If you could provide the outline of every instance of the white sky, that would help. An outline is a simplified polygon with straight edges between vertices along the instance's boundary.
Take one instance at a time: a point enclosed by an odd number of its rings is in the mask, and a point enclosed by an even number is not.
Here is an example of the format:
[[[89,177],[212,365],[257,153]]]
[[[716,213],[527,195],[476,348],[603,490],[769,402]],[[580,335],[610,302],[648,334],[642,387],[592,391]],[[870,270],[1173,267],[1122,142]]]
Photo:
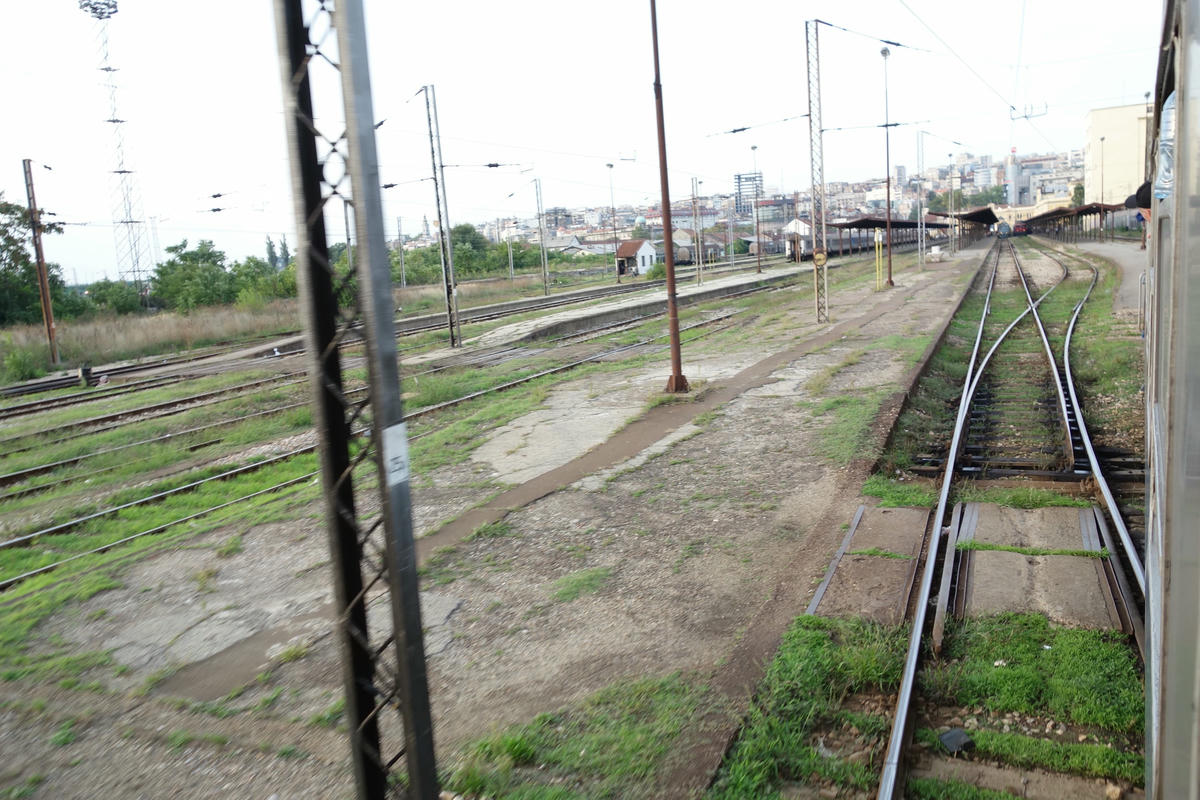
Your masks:
[[[918,49],[892,47],[887,67],[890,120],[922,124],[891,129],[892,163],[915,169],[917,127],[944,138],[927,138],[926,166],[938,165],[960,150],[1002,158],[1014,145],[1021,154],[1082,148],[1088,109],[1139,102],[1153,87],[1162,3],[1058,0],[971,2],[960,0],[742,0],[659,0],[658,22],[672,200],[689,196],[692,176],[703,180],[702,194],[730,192],[734,173],[753,170],[752,144],[769,190],[803,190],[810,182],[807,120],[762,125],[807,112],[804,21],[813,17]],[[365,1],[376,118],[387,120],[377,133],[383,182],[415,181],[431,171],[423,101],[412,96],[422,84],[435,83],[446,164],[518,163],[529,169],[446,168],[452,224],[536,213],[531,176],[541,176],[545,206],[608,206],[610,161],[617,205],[658,203],[659,189],[648,1],[614,0],[603,3],[461,0],[415,3]],[[265,236],[294,235],[272,2],[122,0],[108,28],[128,165],[135,170],[145,218],[156,218],[159,247],[210,238],[233,259],[265,254]],[[0,62],[7,119],[0,127],[0,191],[9,202],[25,203],[21,158],[54,167],[35,171],[39,204],[66,222],[86,222],[46,241],[47,258],[62,265],[67,281],[117,276],[112,226],[114,148],[98,48],[99,24],[78,9],[76,0],[1,0]],[[821,37],[825,128],[883,122],[884,70],[878,41],[823,27]],[[883,131],[873,130],[826,133],[826,180],[860,180],[884,175]],[[424,214],[435,220],[432,184],[425,180],[384,191],[387,229],[401,216],[405,232],[415,232]],[[1049,111],[1030,122],[1011,122],[1007,103]],[[735,127],[761,125],[736,135],[712,135]]]

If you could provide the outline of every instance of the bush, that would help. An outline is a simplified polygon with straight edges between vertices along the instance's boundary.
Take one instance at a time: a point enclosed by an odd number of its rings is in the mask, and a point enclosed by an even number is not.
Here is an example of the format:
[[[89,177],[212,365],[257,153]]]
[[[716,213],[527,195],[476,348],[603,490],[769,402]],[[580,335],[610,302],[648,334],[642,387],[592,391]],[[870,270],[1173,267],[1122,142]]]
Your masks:
[[[666,270],[665,263],[661,262],[657,262],[646,272],[646,278],[649,280],[658,280],[666,278]]]
[[[6,382],[16,382],[28,380],[39,377],[45,374],[45,370],[37,358],[31,351],[21,348],[13,347],[3,358],[3,377]],[[11,347],[11,337],[8,337],[8,343]]]

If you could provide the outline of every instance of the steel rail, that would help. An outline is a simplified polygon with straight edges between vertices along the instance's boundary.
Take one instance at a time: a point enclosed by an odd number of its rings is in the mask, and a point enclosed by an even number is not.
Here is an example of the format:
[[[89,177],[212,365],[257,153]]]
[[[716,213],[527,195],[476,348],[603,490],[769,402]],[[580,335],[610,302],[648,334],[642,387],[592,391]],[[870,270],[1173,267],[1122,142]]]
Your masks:
[[[914,617],[889,743],[880,778],[878,800],[893,800],[899,775],[909,708],[916,680],[916,669],[921,649],[926,612],[936,566],[945,513],[970,399],[971,376],[974,372],[986,323],[990,312],[992,294],[999,262],[999,247],[992,245],[996,254],[965,380],[947,461],[946,473],[939,496],[938,506],[932,519],[933,528]]]
[[[1074,444],[1071,433],[1069,415],[1067,407],[1067,396],[1058,372],[1058,367],[1043,324],[1032,297],[1026,276],[1011,240],[1006,240],[1024,290],[1034,322],[1040,337],[1056,389],[1055,395],[1057,399],[1065,442],[1065,453],[1069,469],[1074,470]],[[1063,274],[1051,290],[1047,291],[1043,298],[1067,278],[1068,271],[1065,265],[1058,261]]]
[[[1076,323],[1084,305],[1098,281],[1099,271],[1093,266],[1089,265],[1093,272],[1093,280],[1084,298],[1079,301],[1075,308],[1068,326],[1063,349],[1064,365],[1071,402],[1076,412],[1076,420],[1079,427],[1080,435],[1091,465],[1092,474],[1108,507],[1130,567],[1133,572],[1144,601],[1146,594],[1146,581],[1144,567],[1130,536],[1108,483],[1103,474],[1082,414],[1082,408],[1079,402],[1070,365],[1070,348]]]
[[[0,420],[91,402],[108,399],[117,396],[167,385],[181,381],[184,377],[176,375],[145,379],[130,383],[111,386],[106,389],[98,389],[18,404],[0,408]]]
[[[1062,283],[1063,278],[1034,301],[1026,288],[1028,306],[1001,333],[982,360],[977,360],[981,340],[991,305],[991,296],[1000,259],[999,240],[994,247],[996,258],[966,377],[950,448],[948,452],[937,508],[933,517],[934,534],[931,538],[906,657],[889,744],[880,778],[878,800],[894,800],[899,776],[909,709],[915,685],[927,608],[937,563],[942,527],[957,465],[959,448],[970,406],[987,365],[1006,337],[1025,316],[1032,312],[1036,314],[1036,307]],[[1051,356],[1052,372],[1056,371]]]

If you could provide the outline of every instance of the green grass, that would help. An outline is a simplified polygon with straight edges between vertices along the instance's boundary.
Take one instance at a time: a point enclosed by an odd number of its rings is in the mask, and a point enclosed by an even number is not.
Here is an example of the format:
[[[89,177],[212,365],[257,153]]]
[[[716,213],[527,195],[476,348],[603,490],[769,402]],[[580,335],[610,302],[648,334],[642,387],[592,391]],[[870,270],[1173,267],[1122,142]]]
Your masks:
[[[706,798],[725,800],[774,796],[783,781],[807,781],[811,776],[868,791],[877,781],[878,764],[851,763],[838,757],[823,758],[813,746],[812,733],[822,726],[838,724],[858,729],[858,746],[879,749],[888,731],[887,719],[863,720],[864,715],[848,715],[839,707],[847,696],[858,692],[887,693],[895,690],[900,680],[907,636],[903,627],[885,627],[859,620],[839,620],[802,615],[791,625],[766,673],[742,730]]]
[[[852,460],[860,458],[874,459],[875,455],[868,440],[870,430],[886,392],[876,391],[859,395],[845,394],[823,400],[812,406],[813,416],[819,418],[828,416],[828,420],[820,432],[817,447],[818,454],[831,463],[841,466],[848,465]]]
[[[1098,551],[1091,551],[1079,549],[1026,547],[982,542],[974,540],[957,542],[956,549],[963,551],[996,551],[1011,552],[1029,556],[1073,556],[1089,558],[1106,558],[1110,555],[1106,547]]]
[[[1049,507],[1089,507],[1093,504],[1089,499],[1071,496],[1045,489],[1030,487],[995,487],[979,488],[972,482],[958,487],[955,492],[956,499],[961,502],[989,503],[1019,509],[1031,509]]]
[[[217,557],[227,558],[243,551],[242,538],[240,534],[235,534],[225,541],[216,551]]]
[[[502,730],[470,745],[444,785],[455,793],[505,800],[571,800],[644,796],[665,754],[693,714],[702,691],[678,675],[629,681],[602,690],[576,706],[537,716],[531,723]]]
[[[612,573],[612,567],[598,567],[570,573],[554,581],[552,595],[553,599],[559,602],[570,602],[585,594],[592,594],[598,591],[608,580]]]
[[[38,787],[46,780],[45,776],[40,774],[35,774],[26,779],[22,782],[4,789],[0,790],[0,800],[22,800],[25,798],[33,797],[36,792]]]
[[[220,747],[227,745],[229,738],[220,734],[197,734],[183,730],[172,730],[167,737],[167,742],[172,750],[178,752],[194,742],[204,742]]]
[[[964,783],[928,778],[914,778],[907,781],[905,797],[911,800],[1012,800],[1023,796],[1001,791],[985,789]]]
[[[875,473],[867,479],[862,488],[862,494],[879,498],[879,507],[934,507],[937,502],[937,495],[933,487],[907,481],[903,482]]]
[[[504,520],[499,520],[481,525],[474,530],[464,540],[469,541],[506,537],[513,534],[513,529],[511,524]]]
[[[297,661],[303,659],[308,653],[309,647],[304,644],[293,644],[284,648],[277,656],[277,660],[282,663],[287,663]]]
[[[1128,781],[1140,786],[1144,782],[1145,758],[1141,753],[1123,751],[1103,745],[1062,742],[1018,734],[982,729],[971,731],[969,735],[975,744],[974,756],[1025,769],[1041,769],[1093,778]],[[921,729],[915,735],[928,746],[941,750],[936,731]]]
[[[943,660],[928,665],[921,680],[927,696],[939,703],[983,707],[990,711],[1044,715],[1082,725],[1099,726],[1118,733],[1141,734],[1144,722],[1144,693],[1133,653],[1124,635],[1109,631],[1092,631],[1055,628],[1040,614],[1004,614],[991,617],[952,623],[949,627]]]
[[[345,703],[345,697],[339,697],[324,710],[317,714],[312,715],[309,719],[309,724],[314,726],[331,728],[335,728],[344,715]]]
[[[850,551],[848,551],[847,555],[860,555],[878,557],[901,560],[911,560],[912,556],[897,553],[876,547]]]
[[[75,720],[67,720],[61,724],[57,731],[50,737],[50,743],[57,747],[63,747],[74,742],[77,737],[77,735],[74,729]]]

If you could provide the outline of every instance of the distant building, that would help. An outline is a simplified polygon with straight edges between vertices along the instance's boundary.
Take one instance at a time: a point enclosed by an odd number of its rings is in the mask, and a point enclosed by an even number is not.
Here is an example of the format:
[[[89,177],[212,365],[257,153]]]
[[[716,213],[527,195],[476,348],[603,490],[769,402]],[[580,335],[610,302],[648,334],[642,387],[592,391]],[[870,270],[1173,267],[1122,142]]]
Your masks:
[[[1147,147],[1148,120],[1154,113],[1143,103],[1099,109],[1088,111],[1086,141],[1084,152],[1084,172],[1085,202],[1123,203],[1147,178]],[[1100,189],[1103,182],[1103,197]]]
[[[736,213],[740,215],[752,213],[755,200],[763,196],[763,178],[761,172],[744,174],[735,174],[735,191],[736,203],[735,207]]]

